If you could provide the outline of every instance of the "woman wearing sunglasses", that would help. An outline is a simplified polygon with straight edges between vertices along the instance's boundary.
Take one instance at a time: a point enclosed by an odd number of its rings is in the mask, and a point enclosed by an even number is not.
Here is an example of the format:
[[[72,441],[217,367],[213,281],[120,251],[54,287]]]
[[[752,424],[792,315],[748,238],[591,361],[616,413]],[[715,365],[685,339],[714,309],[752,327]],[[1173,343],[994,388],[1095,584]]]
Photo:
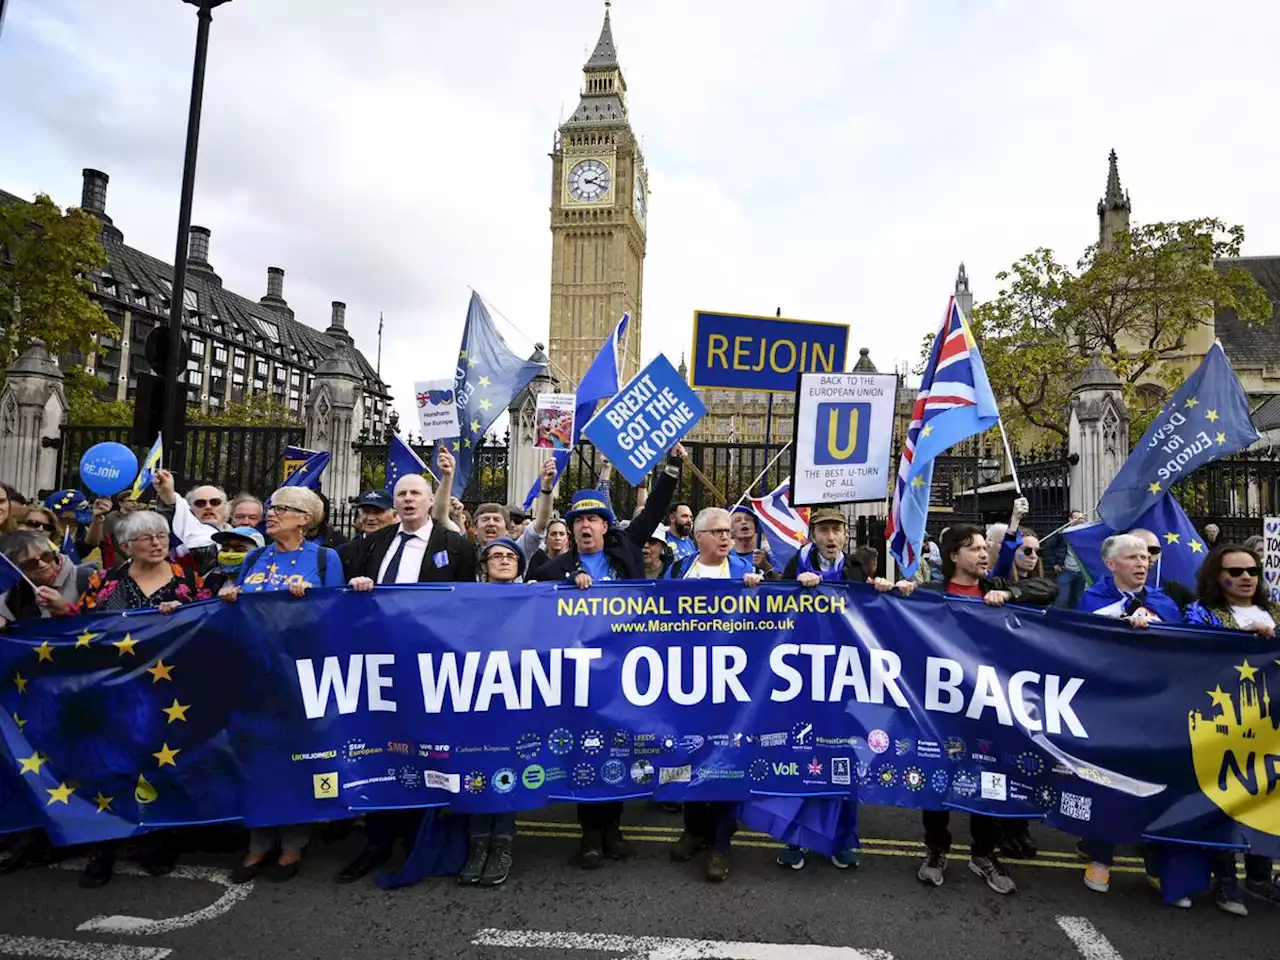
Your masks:
[[[17,524],[17,529],[40,534],[57,544],[61,544],[63,536],[63,530],[54,513],[50,510],[41,506],[33,506],[26,509],[24,514]]]
[[[76,567],[68,559],[57,551],[47,534],[26,530],[19,530],[0,536],[0,553],[22,572],[29,582],[21,581],[0,597],[0,617],[6,622],[72,614],[76,613]]]
[[[1262,563],[1258,554],[1236,544],[1220,544],[1211,550],[1200,569],[1197,580],[1198,600],[1186,610],[1187,622],[1218,628],[1249,631],[1266,640],[1274,640],[1280,620],[1280,604],[1270,601],[1268,587],[1262,575]],[[1245,855],[1245,891],[1272,904],[1280,904],[1280,886],[1274,878],[1271,858],[1254,855]],[[1234,873],[1234,858],[1230,867]]]

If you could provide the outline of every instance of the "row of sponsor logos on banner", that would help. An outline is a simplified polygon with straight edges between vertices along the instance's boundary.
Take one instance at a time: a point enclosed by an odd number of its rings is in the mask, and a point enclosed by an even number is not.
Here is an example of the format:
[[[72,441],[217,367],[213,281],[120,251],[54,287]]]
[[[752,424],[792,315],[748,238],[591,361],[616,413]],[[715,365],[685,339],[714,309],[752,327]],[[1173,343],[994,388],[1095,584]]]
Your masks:
[[[1023,801],[1088,822],[1091,799],[1043,784],[1026,783],[1016,777],[1037,780],[1048,774],[1065,779],[1080,777],[1104,785],[1109,778],[1098,770],[1051,764],[1033,750],[1001,751],[992,741],[978,740],[972,746],[956,736],[940,742],[893,737],[883,730],[871,730],[865,738],[815,736],[812,724],[799,723],[789,732],[757,734],[670,735],[588,730],[576,736],[566,728],[521,735],[514,745],[465,746],[395,740],[375,743],[354,738],[336,749],[292,755],[292,760],[322,766],[338,760],[342,768],[312,775],[316,799],[337,798],[342,790],[357,790],[368,785],[396,783],[407,790],[436,790],[452,794],[510,794],[520,788],[534,792],[557,782],[570,782],[578,787],[633,785],[641,789],[722,780],[762,782],[790,778],[807,786],[904,788],[914,793],[927,791],[992,801]],[[780,750],[776,758],[757,757],[740,766],[727,763],[695,764],[691,756],[706,747],[738,749],[745,747]],[[493,766],[493,758],[514,755],[509,765]],[[460,770],[435,769],[424,759],[440,767],[460,764]],[[921,761],[949,761],[951,765],[911,762],[913,757]],[[363,767],[379,766],[379,773],[366,775]],[[959,769],[962,763],[993,769]]]

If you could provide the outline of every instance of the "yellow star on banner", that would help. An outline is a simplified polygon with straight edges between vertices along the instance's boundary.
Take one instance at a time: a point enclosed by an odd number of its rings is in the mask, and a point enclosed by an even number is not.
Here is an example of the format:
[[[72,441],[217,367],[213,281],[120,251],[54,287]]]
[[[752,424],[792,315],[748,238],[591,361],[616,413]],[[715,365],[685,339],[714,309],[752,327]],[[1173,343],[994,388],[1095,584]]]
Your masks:
[[[1161,492],[1161,487],[1159,482],[1152,482],[1148,487],[1149,493],[1155,494]]]
[[[490,380],[487,376],[481,376],[479,379],[479,387],[488,387],[491,385]]]
[[[172,723],[176,721],[186,721],[185,713],[190,707],[190,705],[181,705],[177,699],[175,698],[171,707],[161,709],[169,718],[168,723]]]
[[[481,428],[480,420],[476,419],[471,422],[471,431],[474,433],[479,432]]]
[[[53,649],[47,641],[43,641],[41,645],[35,648],[36,653],[38,658],[38,662],[48,661],[52,663],[53,657]]]
[[[31,757],[25,758],[18,758],[21,765],[20,774],[32,773],[39,774],[41,766],[47,762],[47,758],[43,757],[37,750]]]
[[[175,758],[182,751],[178,749],[170,749],[166,742],[162,747],[161,751],[151,755],[157,759],[159,768],[168,765],[176,765]]]
[[[93,799],[98,806],[97,813],[101,813],[110,810],[110,806],[114,799],[113,797],[107,797],[99,790],[98,794]]]
[[[1171,544],[1180,543],[1180,534],[1176,532],[1169,532],[1164,535],[1165,542]]]
[[[479,406],[481,410],[486,410],[490,409],[491,405],[491,401],[487,399],[481,399],[479,402]]]
[[[119,651],[119,656],[124,656],[126,653],[131,656],[136,656],[134,649],[136,645],[137,641],[133,640],[130,633],[126,635],[124,639],[112,643]]]
[[[456,453],[459,449],[459,441],[452,441],[452,448]]]
[[[917,475],[912,481],[912,486],[917,489],[923,487],[924,483],[923,478]]]
[[[465,349],[461,349],[459,353],[459,359],[466,359],[467,354]]]
[[[28,721],[21,718],[15,711],[12,716],[12,717],[19,730],[19,731],[23,730]]]
[[[76,641],[75,648],[89,647],[94,639],[101,635],[95,634],[87,629],[81,635],[77,636]]]
[[[474,359],[468,359],[468,368],[472,368],[476,366],[478,362]]]
[[[920,433],[920,437],[927,437],[931,435],[932,429],[931,424],[926,424],[922,429]]]
[[[1219,415],[1216,410],[1211,410],[1206,411],[1206,418],[1212,422],[1216,422],[1219,418]]]
[[[1240,681],[1252,681],[1256,682],[1255,678],[1258,668],[1251,666],[1246,658],[1243,663],[1234,667],[1240,675]]]
[[[1226,433],[1218,432],[1215,438],[1216,443],[1220,445],[1224,445],[1227,441],[1225,434]]]
[[[153,667],[147,668],[146,672],[151,673],[153,677],[152,684],[156,683],[161,680],[172,681],[171,673],[174,668],[172,665],[166,665],[162,659],[157,661]]]
[[[1223,691],[1219,683],[1213,691],[1207,691],[1207,693],[1213,700],[1213,706],[1228,709],[1232,707],[1231,695]]]
[[[29,682],[27,678],[25,678],[19,673],[15,671],[14,678],[14,683],[19,693],[25,693]]]
[[[1188,545],[1192,553],[1195,554],[1201,553],[1203,549],[1203,544],[1197,540],[1193,539]]]
[[[462,445],[467,448],[470,448],[471,442],[469,438],[463,438]]]
[[[1185,406],[1189,408],[1193,408],[1197,406],[1199,402],[1195,396],[1191,396],[1185,403]]]
[[[51,806],[54,802],[59,802],[65,805],[69,805],[69,799],[73,792],[73,788],[69,787],[64,783],[60,783],[58,787],[52,789],[46,788],[46,792],[51,796],[46,806]]]

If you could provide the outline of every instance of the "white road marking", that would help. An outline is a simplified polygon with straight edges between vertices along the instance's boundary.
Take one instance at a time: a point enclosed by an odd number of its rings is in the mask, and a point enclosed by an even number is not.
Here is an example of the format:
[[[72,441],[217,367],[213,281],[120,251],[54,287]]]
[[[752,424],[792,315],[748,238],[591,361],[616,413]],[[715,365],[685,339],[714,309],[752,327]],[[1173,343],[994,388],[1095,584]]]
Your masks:
[[[94,917],[78,926],[76,930],[145,936],[163,934],[195,925],[226,913],[235,905],[250,895],[254,886],[253,882],[238,885],[230,883],[230,871],[216,868],[178,865],[166,876],[170,878],[209,882],[225,887],[225,891],[217,900],[202,909],[183,915],[158,920],[154,919],[120,915]],[[115,872],[128,875],[149,877],[145,870],[133,863],[116,863]],[[63,869],[82,871],[87,861],[80,859],[60,862],[54,866]]]
[[[1081,956],[1087,960],[1124,960],[1105,936],[1088,920],[1082,917],[1072,917],[1062,916],[1056,918],[1056,922],[1076,946]]]
[[[0,935],[0,954],[18,956],[53,958],[57,960],[160,960],[171,953],[171,949],[156,947],[140,947],[116,944],[83,943],[47,938]]]
[[[623,954],[622,960],[770,960],[894,960],[890,952],[878,949],[864,950],[848,947],[794,944],[700,940],[680,938],[630,936],[547,931],[489,929],[480,930],[472,940],[472,944],[516,949],[571,950],[588,950]]]

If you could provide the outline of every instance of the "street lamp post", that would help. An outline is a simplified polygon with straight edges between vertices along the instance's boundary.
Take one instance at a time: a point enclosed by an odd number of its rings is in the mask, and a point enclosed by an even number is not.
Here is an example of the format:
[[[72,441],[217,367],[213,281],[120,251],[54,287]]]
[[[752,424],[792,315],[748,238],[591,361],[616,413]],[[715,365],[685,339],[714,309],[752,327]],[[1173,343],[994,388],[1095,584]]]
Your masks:
[[[211,11],[229,0],[183,0],[197,7],[198,22],[183,171],[169,320],[164,403],[163,430],[167,462],[181,470],[184,463],[186,390],[182,365],[182,323],[194,186]]]

